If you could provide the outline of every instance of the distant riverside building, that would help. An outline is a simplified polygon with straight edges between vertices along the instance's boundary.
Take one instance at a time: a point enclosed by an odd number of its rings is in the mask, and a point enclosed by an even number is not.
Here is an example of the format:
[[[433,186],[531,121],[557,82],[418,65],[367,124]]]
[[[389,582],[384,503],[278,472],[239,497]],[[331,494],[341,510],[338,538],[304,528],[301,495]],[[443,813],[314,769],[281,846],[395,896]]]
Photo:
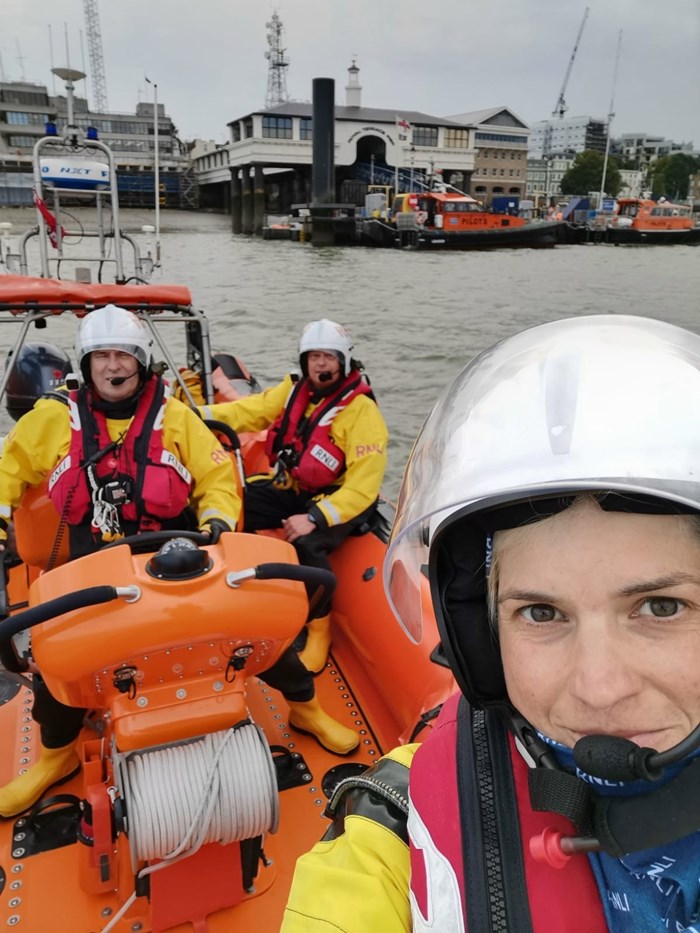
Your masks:
[[[700,209],[700,172],[690,175],[689,184],[689,197],[696,206],[696,209]]]
[[[467,127],[474,141],[475,155],[474,166],[469,193],[480,201],[490,204],[494,196],[504,196],[525,197],[529,128],[510,108],[504,106],[452,115],[447,118]]]
[[[622,185],[617,195],[619,197],[641,197],[644,177],[644,172],[636,169],[620,169],[620,176]]]
[[[560,186],[562,177],[570,169],[574,162],[574,158],[556,157],[535,159],[531,158],[527,160],[527,174],[526,197],[534,202],[539,209],[547,206],[554,200],[559,200],[563,197]]]
[[[546,156],[555,155],[565,156],[589,150],[605,151],[607,127],[606,121],[586,116],[576,116],[567,118],[553,118],[532,124],[529,145],[529,159],[540,159]]]
[[[474,170],[475,146],[473,130],[447,118],[399,108],[370,108],[362,105],[359,69],[354,62],[349,69],[344,105],[335,105],[334,150],[337,201],[361,206],[368,184],[395,186],[397,170],[400,190],[418,189],[427,184],[432,173],[441,172],[443,180],[467,191]],[[274,213],[288,211],[292,205],[306,203],[310,197],[313,129],[311,103],[288,101],[276,107],[256,110],[233,120],[228,124],[230,137],[225,151],[204,153],[194,158],[203,203],[211,206],[227,204],[231,190],[234,205],[246,198],[249,185],[264,194],[265,210]]]
[[[693,154],[693,142],[678,143],[660,136],[653,136],[643,133],[626,133],[621,135],[617,141],[622,157],[626,161],[636,163],[639,169],[660,157],[679,153]]]
[[[32,164],[32,150],[36,141],[44,136],[46,122],[56,123],[60,134],[67,120],[66,99],[63,95],[50,96],[45,85],[26,82],[1,82],[0,87],[0,204],[31,204],[33,183]],[[94,127],[98,132],[99,139],[111,148],[116,160],[120,201],[123,205],[152,205],[154,198],[154,119],[152,103],[138,103],[135,113],[90,112],[86,99],[75,96],[74,101],[74,123],[83,129]],[[166,113],[163,104],[158,104],[159,164],[162,202],[169,206],[194,206],[194,179],[187,172],[189,159],[178,139],[175,125]]]

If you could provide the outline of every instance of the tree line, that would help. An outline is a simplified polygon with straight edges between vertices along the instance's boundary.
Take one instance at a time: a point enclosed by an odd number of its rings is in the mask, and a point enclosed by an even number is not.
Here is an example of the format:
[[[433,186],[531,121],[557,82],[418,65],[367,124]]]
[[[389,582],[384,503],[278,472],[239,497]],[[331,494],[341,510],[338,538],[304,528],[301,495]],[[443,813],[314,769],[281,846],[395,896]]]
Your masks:
[[[667,156],[663,156],[648,165],[644,188],[650,188],[654,197],[665,197],[670,200],[682,200],[688,197],[691,175],[700,171],[700,158],[684,153],[677,153]],[[560,186],[562,194],[571,195],[601,190],[604,156],[598,151],[588,150],[577,155],[574,163],[561,179]],[[623,185],[619,168],[634,168],[629,164],[620,164],[620,160],[614,156],[609,156],[605,182],[605,193],[612,197],[616,197]]]

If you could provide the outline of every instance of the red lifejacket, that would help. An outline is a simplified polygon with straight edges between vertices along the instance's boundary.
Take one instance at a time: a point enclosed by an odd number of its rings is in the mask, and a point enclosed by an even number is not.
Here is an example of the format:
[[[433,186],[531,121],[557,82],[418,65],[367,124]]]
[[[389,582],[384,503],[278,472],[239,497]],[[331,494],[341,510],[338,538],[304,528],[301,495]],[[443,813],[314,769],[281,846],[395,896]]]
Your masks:
[[[372,395],[370,386],[357,371],[353,371],[345,378],[336,391],[320,402],[307,419],[305,413],[312,399],[313,389],[308,379],[302,379],[292,389],[284,410],[268,430],[265,451],[272,465],[280,460],[302,490],[317,491],[334,485],[345,469],[345,453],[332,439],[332,423],[337,414],[344,409],[359,395]]]
[[[180,516],[187,506],[192,482],[190,474],[174,455],[163,447],[162,426],[167,401],[161,378],[151,378],[145,385],[128,428],[120,443],[111,442],[104,412],[92,407],[89,389],[85,387],[68,393],[71,435],[69,451],[52,472],[47,485],[49,495],[60,516],[71,526],[83,524],[92,519],[93,507],[92,489],[86,473],[90,462],[91,474],[100,487],[114,482],[121,489],[129,488],[129,501],[117,504],[120,519],[142,531],[159,529],[162,521]]]
[[[411,764],[409,790],[410,808],[408,824],[411,864],[411,895],[414,931],[468,931],[467,897],[465,893],[464,846],[470,847],[470,840],[465,832],[456,831],[460,813],[457,758],[457,713],[460,694],[455,694],[445,705],[429,737],[417,751]],[[607,933],[608,929],[599,892],[586,855],[575,855],[561,870],[536,860],[530,855],[529,840],[550,826],[567,835],[576,835],[573,825],[562,816],[548,812],[538,812],[531,809],[528,788],[528,766],[518,751],[513,738],[509,736],[510,761],[514,783],[526,885],[533,933]],[[489,843],[482,838],[476,843],[480,846]]]

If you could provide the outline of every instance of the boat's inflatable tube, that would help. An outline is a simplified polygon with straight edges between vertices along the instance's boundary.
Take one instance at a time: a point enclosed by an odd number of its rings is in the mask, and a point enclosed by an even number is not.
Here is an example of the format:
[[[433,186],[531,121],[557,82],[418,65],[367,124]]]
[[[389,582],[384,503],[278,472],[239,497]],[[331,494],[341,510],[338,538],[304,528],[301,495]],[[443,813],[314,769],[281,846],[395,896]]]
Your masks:
[[[60,157],[44,157],[40,161],[42,184],[48,186],[82,190],[104,190],[110,187],[110,175],[108,163],[71,156]]]

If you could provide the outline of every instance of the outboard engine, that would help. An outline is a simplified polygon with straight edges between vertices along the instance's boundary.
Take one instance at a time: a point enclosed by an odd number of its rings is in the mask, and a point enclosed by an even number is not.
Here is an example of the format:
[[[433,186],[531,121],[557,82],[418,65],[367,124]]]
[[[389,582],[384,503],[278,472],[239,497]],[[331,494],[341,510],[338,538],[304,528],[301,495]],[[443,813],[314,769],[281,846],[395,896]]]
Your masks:
[[[9,414],[15,421],[31,409],[36,401],[47,392],[56,389],[65,382],[66,375],[72,371],[72,364],[66,352],[52,344],[40,342],[27,342],[19,349],[13,363],[11,352],[7,359],[6,367],[13,366],[6,386],[6,408]]]

